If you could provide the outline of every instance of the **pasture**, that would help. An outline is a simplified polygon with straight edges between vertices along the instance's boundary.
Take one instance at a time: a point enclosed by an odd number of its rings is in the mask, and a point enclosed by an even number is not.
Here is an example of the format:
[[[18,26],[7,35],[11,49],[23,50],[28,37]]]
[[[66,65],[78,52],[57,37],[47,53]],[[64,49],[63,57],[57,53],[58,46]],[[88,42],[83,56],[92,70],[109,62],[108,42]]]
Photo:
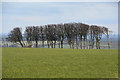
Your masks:
[[[54,48],[56,49],[46,48],[2,48],[2,77],[5,78],[117,78],[118,76],[118,50],[114,50],[112,49],[108,50],[104,49],[96,50],[98,49],[89,49],[91,50],[83,49],[60,49]]]

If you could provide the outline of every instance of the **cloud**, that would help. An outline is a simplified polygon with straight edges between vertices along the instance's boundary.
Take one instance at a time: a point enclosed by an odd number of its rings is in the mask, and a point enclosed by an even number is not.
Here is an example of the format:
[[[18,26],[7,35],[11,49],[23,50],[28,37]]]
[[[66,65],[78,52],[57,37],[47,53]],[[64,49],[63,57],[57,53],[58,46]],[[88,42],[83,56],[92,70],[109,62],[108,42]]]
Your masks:
[[[3,25],[3,32],[9,32],[13,27],[20,26],[24,29],[25,29],[25,26],[34,25],[39,25],[59,23],[72,22],[81,22],[89,24],[95,24],[108,26],[112,31],[112,27],[115,32],[117,32],[117,24],[118,24],[117,20],[118,15],[117,8],[117,3],[101,3],[103,2],[95,3],[96,2],[90,3],[83,3],[85,2],[79,3],[45,3],[26,3],[22,2],[24,3],[4,3],[3,6]],[[10,28],[7,28],[8,27]]]

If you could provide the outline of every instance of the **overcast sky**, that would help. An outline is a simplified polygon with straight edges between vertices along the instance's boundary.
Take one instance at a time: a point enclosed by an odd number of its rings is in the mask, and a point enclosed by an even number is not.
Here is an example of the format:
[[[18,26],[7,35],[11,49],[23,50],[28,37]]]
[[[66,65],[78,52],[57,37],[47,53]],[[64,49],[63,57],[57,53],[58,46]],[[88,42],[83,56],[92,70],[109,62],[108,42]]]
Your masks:
[[[117,34],[118,32],[118,3],[116,2],[36,2],[32,3],[28,2],[3,2],[2,5],[2,33],[8,33],[15,27],[21,27],[24,32],[25,27],[28,26],[32,25],[36,26],[48,24],[62,23],[75,22],[80,22],[85,23],[91,25],[96,24],[94,25],[104,26],[108,27],[110,30]]]

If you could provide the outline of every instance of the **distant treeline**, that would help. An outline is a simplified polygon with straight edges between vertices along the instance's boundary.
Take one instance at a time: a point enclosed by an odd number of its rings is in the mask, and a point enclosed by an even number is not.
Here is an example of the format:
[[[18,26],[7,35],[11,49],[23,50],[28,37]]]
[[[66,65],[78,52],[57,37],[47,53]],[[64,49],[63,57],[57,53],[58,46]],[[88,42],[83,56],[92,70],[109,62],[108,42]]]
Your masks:
[[[94,48],[95,43],[96,45],[96,49],[100,49],[100,40],[102,39],[102,35],[106,35],[108,42],[108,48],[110,48],[109,41],[109,33],[108,35],[109,31],[108,28],[102,26],[92,25],[85,24],[81,23],[66,23],[62,24],[51,24],[40,26],[27,26],[24,32],[24,35],[22,35],[22,32],[20,27],[17,27],[15,28],[8,34],[7,41],[16,42],[17,42],[23,47],[31,47],[32,45],[33,40],[36,44],[36,49],[38,46],[38,41],[42,41],[42,45],[44,48],[45,44],[44,44],[46,40],[47,42],[48,49],[49,48],[55,48],[56,46],[56,42],[58,42],[59,48],[63,48],[63,44],[66,39],[70,47],[71,48],[77,48],[77,49],[81,48],[88,49],[88,46],[92,49],[93,48]],[[23,42],[23,38],[24,36],[26,40],[29,45],[25,45],[24,40]],[[88,37],[89,39],[90,44],[89,46],[88,43]]]

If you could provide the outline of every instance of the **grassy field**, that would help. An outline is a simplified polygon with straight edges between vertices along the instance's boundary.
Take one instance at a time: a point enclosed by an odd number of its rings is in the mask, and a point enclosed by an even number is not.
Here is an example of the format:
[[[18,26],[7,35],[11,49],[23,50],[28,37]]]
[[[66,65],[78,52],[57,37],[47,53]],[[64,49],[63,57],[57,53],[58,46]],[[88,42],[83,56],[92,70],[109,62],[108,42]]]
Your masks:
[[[118,76],[118,50],[90,50],[82,49],[84,50],[78,49],[59,49],[37,48],[3,48],[2,57],[2,77],[5,78],[117,78]]]

